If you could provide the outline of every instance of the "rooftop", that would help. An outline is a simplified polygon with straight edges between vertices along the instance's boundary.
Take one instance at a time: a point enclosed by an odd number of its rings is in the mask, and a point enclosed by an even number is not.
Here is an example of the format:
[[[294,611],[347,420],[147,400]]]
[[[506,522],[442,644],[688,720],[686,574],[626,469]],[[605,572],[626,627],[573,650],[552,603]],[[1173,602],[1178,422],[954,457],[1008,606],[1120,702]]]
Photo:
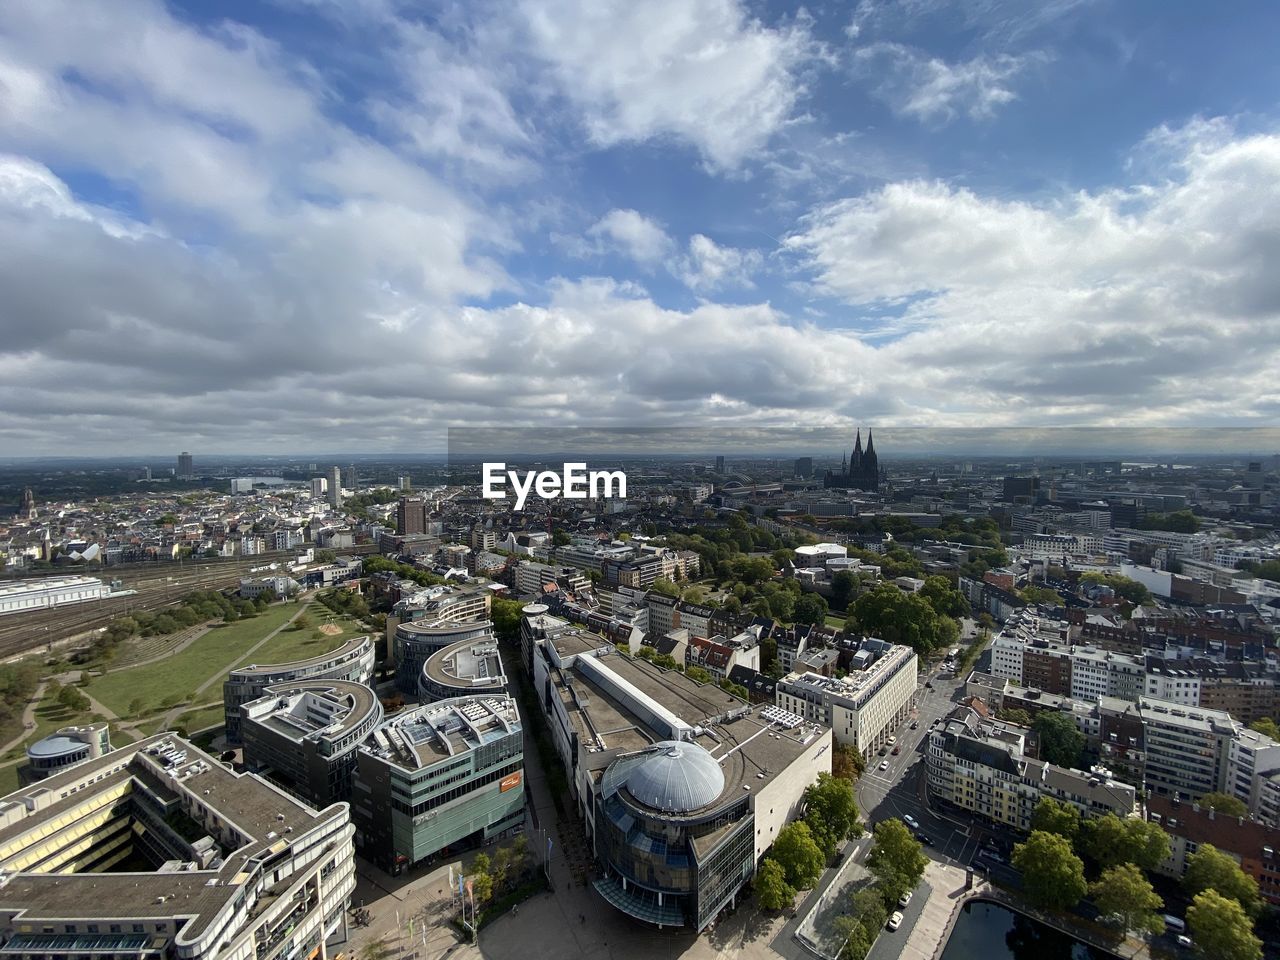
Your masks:
[[[286,663],[261,665],[253,664],[237,668],[230,673],[229,679],[233,681],[241,679],[250,679],[292,670],[303,670],[307,668],[341,660],[350,656],[362,655],[366,648],[372,647],[372,636],[362,636],[353,638],[342,646],[328,653],[305,659]]]
[[[427,677],[438,684],[448,687],[457,687],[463,690],[479,687],[505,687],[506,681],[495,638],[464,639],[438,650],[427,659],[424,668]]]
[[[294,740],[339,738],[365,721],[373,713],[381,714],[381,706],[373,690],[366,685],[352,681],[316,679],[275,684],[267,687],[262,697],[241,705],[241,713],[245,717]]]
[[[441,760],[458,755],[522,729],[515,701],[511,697],[479,695],[439,701],[403,711],[379,726],[359,748],[362,752],[374,755],[388,763],[410,771],[433,765]]]

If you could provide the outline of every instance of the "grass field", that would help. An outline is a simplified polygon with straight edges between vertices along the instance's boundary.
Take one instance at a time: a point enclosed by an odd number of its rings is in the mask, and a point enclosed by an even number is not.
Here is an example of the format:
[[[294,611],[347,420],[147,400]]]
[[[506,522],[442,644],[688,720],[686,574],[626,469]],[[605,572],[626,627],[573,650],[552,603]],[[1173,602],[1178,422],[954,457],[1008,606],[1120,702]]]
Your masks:
[[[178,654],[163,661],[94,678],[88,688],[90,694],[122,716],[128,716],[130,703],[137,699],[143,702],[145,710],[155,710],[168,697],[187,697],[211,676],[228,670],[243,658],[248,650],[270,632],[283,624],[300,609],[296,604],[286,603],[273,606],[256,617],[216,627]]]
[[[4,767],[0,767],[0,796],[6,795],[20,788],[18,772],[19,763]]]
[[[319,604],[314,604],[309,612],[313,625],[301,631],[286,629],[253,654],[252,661],[260,665],[285,663],[321,655],[338,648],[352,638],[369,633],[349,618],[332,614]],[[337,634],[321,634],[317,626],[330,622],[342,630]]]

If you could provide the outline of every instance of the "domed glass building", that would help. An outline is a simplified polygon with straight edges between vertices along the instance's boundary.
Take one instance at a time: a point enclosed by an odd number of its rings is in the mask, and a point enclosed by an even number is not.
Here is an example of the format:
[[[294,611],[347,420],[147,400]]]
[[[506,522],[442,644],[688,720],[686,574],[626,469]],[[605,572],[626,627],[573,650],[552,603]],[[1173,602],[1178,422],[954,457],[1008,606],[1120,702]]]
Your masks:
[[[662,926],[703,928],[732,898],[754,871],[754,822],[747,795],[727,790],[721,763],[700,745],[683,741],[661,741],[644,750],[617,758],[605,771],[598,800],[597,849],[607,875],[594,886],[613,906],[639,919]]]

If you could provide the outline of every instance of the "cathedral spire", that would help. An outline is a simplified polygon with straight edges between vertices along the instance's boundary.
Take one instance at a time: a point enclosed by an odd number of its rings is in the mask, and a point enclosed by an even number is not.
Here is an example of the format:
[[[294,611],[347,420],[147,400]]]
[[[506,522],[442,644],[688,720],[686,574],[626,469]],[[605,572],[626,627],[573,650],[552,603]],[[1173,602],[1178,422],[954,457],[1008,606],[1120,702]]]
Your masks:
[[[866,452],[868,456],[874,456],[874,445],[871,428],[869,428]]]

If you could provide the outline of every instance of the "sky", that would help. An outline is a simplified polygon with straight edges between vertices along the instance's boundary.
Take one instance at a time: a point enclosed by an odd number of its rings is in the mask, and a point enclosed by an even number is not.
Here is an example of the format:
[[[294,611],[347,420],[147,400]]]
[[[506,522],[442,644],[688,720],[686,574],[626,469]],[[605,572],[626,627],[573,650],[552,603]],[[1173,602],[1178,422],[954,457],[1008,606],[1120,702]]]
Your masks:
[[[1178,428],[1273,427],[1280,423],[1280,110],[1280,5],[1054,0],[897,0],[787,5],[739,0],[471,0],[457,4],[371,0],[112,1],[0,0],[0,455],[443,451],[447,428],[514,426],[761,428]]]

